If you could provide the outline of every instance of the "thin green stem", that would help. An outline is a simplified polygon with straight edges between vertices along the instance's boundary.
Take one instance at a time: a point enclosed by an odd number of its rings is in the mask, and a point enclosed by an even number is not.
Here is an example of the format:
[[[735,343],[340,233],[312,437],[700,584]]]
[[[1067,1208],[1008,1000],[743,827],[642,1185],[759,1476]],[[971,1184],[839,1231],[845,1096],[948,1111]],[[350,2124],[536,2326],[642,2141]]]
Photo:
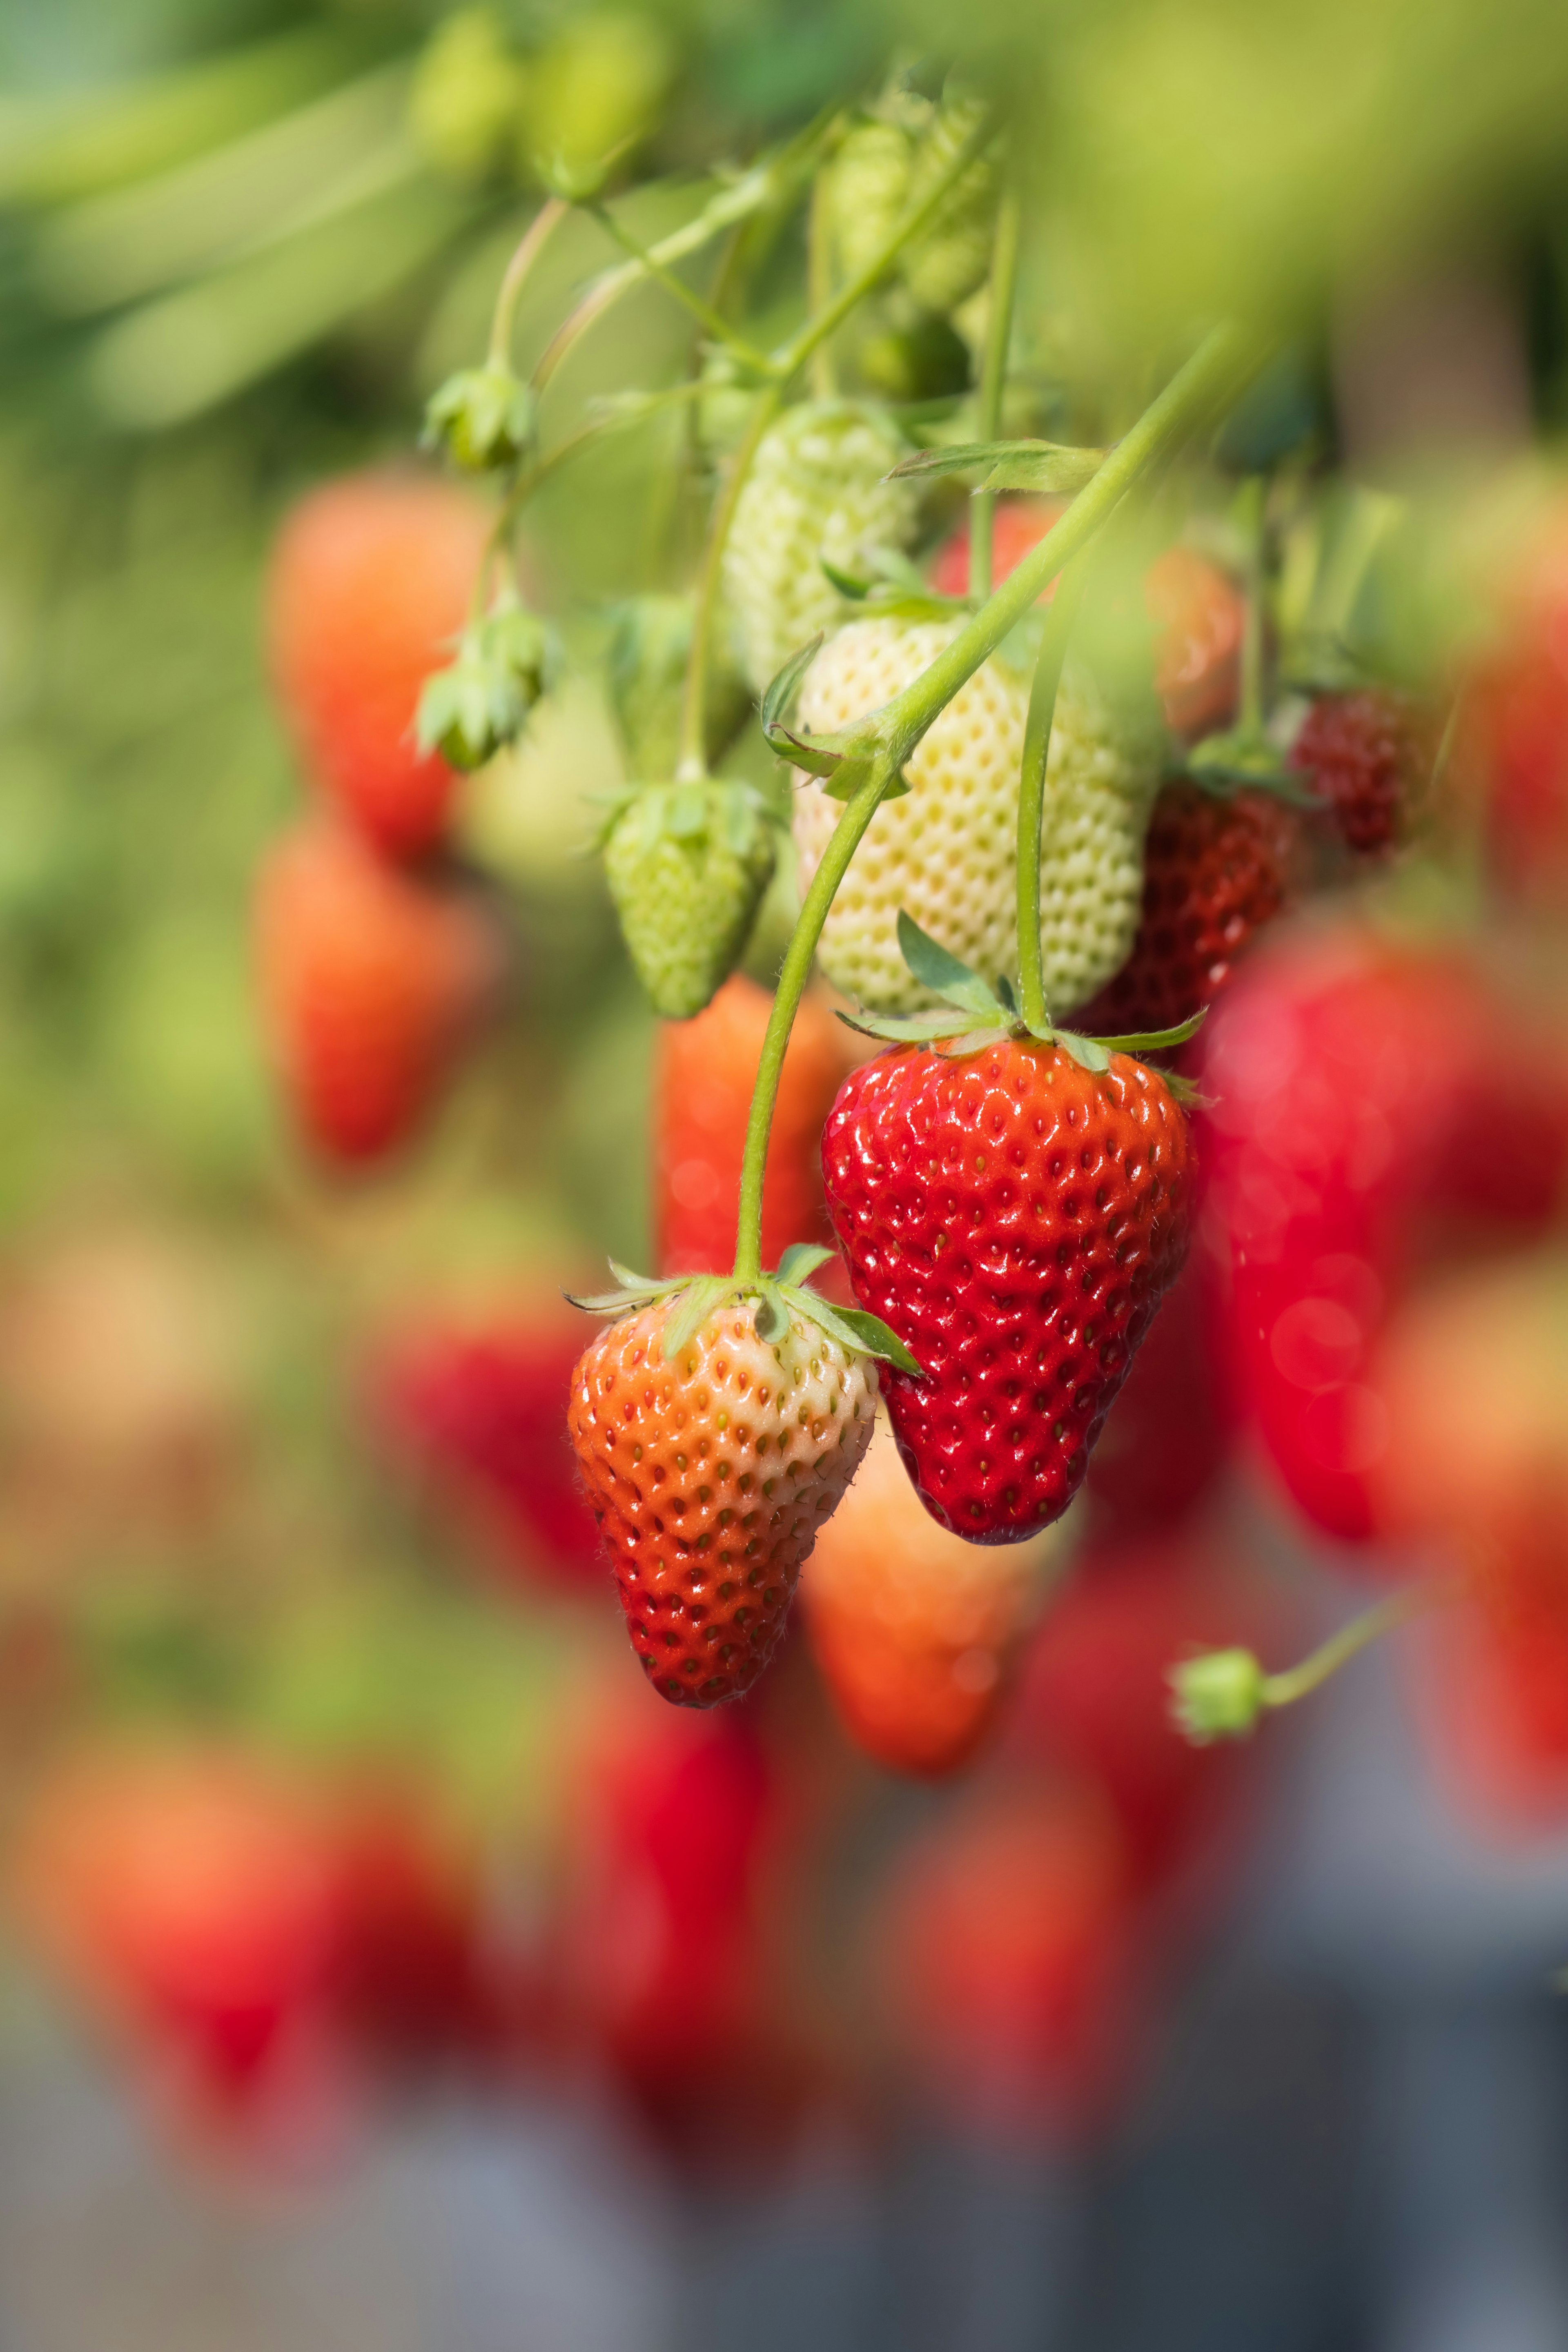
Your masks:
[[[513,252],[498,289],[489,341],[488,360],[492,367],[504,367],[509,364],[518,302],[536,260],[558,226],[572,208],[563,197],[552,196],[541,206]]]
[[[723,557],[735,511],[757,450],[783,404],[783,383],[773,383],[757,394],[745,435],[736,452],[711,519],[693,614],[690,642],[683,686],[678,774],[682,780],[700,778],[706,773],[706,702],[713,627],[721,593]]]
[[[1429,1583],[1405,1586],[1352,1620],[1293,1668],[1265,1676],[1262,1687],[1262,1704],[1270,1710],[1290,1705],[1318,1689],[1362,1650],[1444,1598],[1443,1587]]]
[[[1021,767],[1016,856],[1016,896],[1020,1008],[1026,1026],[1037,1035],[1048,1030],[1051,1016],[1045,992],[1040,922],[1041,841],[1049,743],[1056,703],[1067,647],[1087,583],[1088,551],[1074,558],[1060,581],[1045,625],[1031,689]]]
[[[1021,237],[1021,199],[1016,184],[1010,180],[1003,191],[997,212],[990,282],[990,303],[980,392],[980,441],[990,444],[1000,436],[1016,289]],[[971,501],[969,579],[968,593],[973,601],[984,602],[992,589],[995,493],[983,489]]]
[[[742,1283],[753,1283],[761,1276],[761,1223],[766,1159],[775,1099],[794,1020],[807,982],[822,927],[855,852],[897,771],[889,762],[873,761],[843,811],[808,889],[781,970],[764,1038],[749,1115],[742,1169],[734,1278]]]
[[[644,246],[616,217],[607,206],[595,201],[582,206],[657,284],[660,285],[690,313],[712,341],[730,350],[745,366],[765,380],[776,373],[776,362],[738,333],[719,311],[691,289],[659,257],[658,248]]]

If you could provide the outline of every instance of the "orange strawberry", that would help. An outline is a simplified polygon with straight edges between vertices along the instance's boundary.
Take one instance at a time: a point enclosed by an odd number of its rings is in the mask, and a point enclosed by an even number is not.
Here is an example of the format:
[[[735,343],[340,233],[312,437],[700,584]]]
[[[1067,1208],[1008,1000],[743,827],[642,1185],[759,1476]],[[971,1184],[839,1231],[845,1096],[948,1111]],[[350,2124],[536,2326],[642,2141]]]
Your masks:
[[[942,1527],[925,1511],[903,1467],[889,1426],[882,1423],[847,1496],[820,1535],[803,1578],[803,1601],[813,1651],[847,1733],[870,1757],[894,1770],[939,1776],[956,1769],[969,1759],[994,1720],[1017,1648],[1038,1606],[1048,1545],[996,1548],[973,1545]]]
[[[330,1159],[353,1163],[379,1158],[406,1140],[426,1116],[498,984],[504,954],[496,922],[481,900],[455,887],[417,879],[385,866],[342,826],[320,822],[296,829],[274,847],[259,877],[258,938],[264,1013],[291,1107],[310,1140]]]
[[[322,791],[377,848],[396,858],[418,857],[444,836],[458,777],[443,758],[418,751],[414,731],[416,709],[426,677],[444,665],[467,616],[488,530],[486,511],[468,492],[421,476],[370,472],[331,481],[304,497],[285,520],[274,551],[268,590],[267,626],[272,675],[303,761]]]

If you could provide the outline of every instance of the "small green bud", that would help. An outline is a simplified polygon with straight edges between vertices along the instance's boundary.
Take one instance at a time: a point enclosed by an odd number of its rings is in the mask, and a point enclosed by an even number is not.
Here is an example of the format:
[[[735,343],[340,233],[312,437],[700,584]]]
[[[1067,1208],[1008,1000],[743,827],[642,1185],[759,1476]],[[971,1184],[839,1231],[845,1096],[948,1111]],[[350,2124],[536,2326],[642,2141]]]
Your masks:
[[[493,9],[480,6],[462,9],[445,18],[430,36],[416,67],[409,101],[411,129],[421,152],[438,171],[467,184],[484,182],[510,161],[528,100],[528,71],[508,43],[504,26]]]
[[[513,464],[531,444],[535,425],[535,404],[531,392],[505,363],[489,362],[479,368],[461,371],[448,378],[431,398],[426,408],[423,440],[426,446],[442,446],[465,470],[479,471]]]
[[[552,635],[542,622],[514,599],[508,599],[463,634],[454,662],[426,679],[418,708],[417,736],[422,751],[437,751],[454,767],[467,772],[480,767],[520,736],[534,706],[552,682],[559,663]]]
[[[1267,1676],[1258,1658],[1249,1650],[1236,1648],[1205,1654],[1182,1661],[1170,1670],[1173,1720],[1191,1744],[1202,1746],[1221,1738],[1245,1738],[1251,1734],[1267,1705]]]

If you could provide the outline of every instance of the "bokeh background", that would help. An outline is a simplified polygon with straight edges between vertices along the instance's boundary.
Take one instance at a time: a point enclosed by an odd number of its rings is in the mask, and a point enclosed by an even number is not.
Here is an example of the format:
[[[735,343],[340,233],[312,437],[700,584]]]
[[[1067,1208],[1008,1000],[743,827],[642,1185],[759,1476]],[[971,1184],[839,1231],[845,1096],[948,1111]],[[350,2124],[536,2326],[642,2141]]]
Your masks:
[[[1478,568],[1542,499],[1568,395],[1568,27],[1550,0],[1308,1],[1287,14],[1205,0],[1005,8],[702,0],[646,10],[222,0],[11,0],[0,20],[0,1790],[9,1895],[0,2019],[0,2343],[22,2352],[813,2347],[1131,2352],[1547,2352],[1568,2338],[1568,1809],[1510,1818],[1445,1771],[1414,1649],[1374,1653],[1246,1750],[1186,1754],[1163,1725],[1162,1668],[1186,1642],[1254,1639],[1277,1664],[1349,1613],[1355,1581],[1238,1444],[1192,1520],[1144,1528],[1102,1601],[1044,1636],[997,1758],[950,1789],[897,1780],[853,1752],[797,1643],[755,1709],[696,1729],[646,1692],[548,1434],[570,1339],[558,1292],[649,1255],[650,1016],[623,957],[591,838],[623,763],[597,676],[617,598],[668,583],[668,421],[606,438],[530,509],[524,564],[570,659],[521,748],[468,788],[463,841],[503,888],[515,968],[508,1003],[418,1149],[365,1181],[323,1172],[290,1129],[256,1009],[249,917],[258,863],[307,789],[266,674],[262,582],[280,518],[314,484],[368,464],[412,465],[425,400],[482,348],[497,278],[541,195],[533,155],[632,145],[615,204],[644,238],[692,216],[713,173],[877,87],[895,53],[1005,73],[1030,146],[1030,349],[1047,430],[1114,433],[1202,321],[1235,304],[1287,335],[1312,451],[1398,541],[1374,624],[1409,667],[1470,625]],[[564,434],[600,395],[672,382],[689,361],[690,321],[652,288],[609,315],[552,383],[546,429]],[[924,1872],[1003,1923],[910,2009]],[[530,361],[613,243],[574,218],[529,283],[516,341]],[[435,1475],[409,1431],[508,1412],[521,1452],[478,1482]],[[142,1902],[169,1938],[152,2023],[118,1980]],[[1147,1865],[1131,1907],[1099,1877],[1107,1803]],[[786,873],[750,954],[765,981],[790,919]],[[1208,490],[1209,544],[1226,547],[1226,492]]]

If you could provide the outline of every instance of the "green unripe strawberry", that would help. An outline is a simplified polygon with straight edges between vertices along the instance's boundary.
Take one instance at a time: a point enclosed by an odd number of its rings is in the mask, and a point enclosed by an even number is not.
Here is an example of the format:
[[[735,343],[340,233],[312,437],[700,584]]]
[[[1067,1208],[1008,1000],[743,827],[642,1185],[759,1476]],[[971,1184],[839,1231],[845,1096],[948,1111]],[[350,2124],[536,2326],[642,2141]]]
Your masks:
[[[742,783],[705,780],[639,787],[613,819],[604,849],[606,876],[631,961],[654,1009],[668,1019],[689,1019],[704,1008],[737,962],[774,866],[775,840],[756,793]]]
[[[616,612],[607,656],[607,678],[612,707],[626,748],[629,772],[640,776],[672,775],[678,764],[682,697],[691,635],[692,602],[684,596],[651,594],[627,600]],[[735,663],[726,630],[715,628],[706,673],[705,753],[712,762],[736,736],[751,708],[751,696]]]
[[[760,693],[792,655],[818,633],[833,627],[847,607],[822,568],[825,562],[849,574],[861,571],[873,551],[905,547],[916,530],[919,494],[911,483],[883,478],[908,451],[891,421],[872,403],[805,403],[788,411],[763,438],[737,505],[725,553],[723,584],[735,620],[745,674]]]
[[[869,267],[893,233],[907,205],[915,144],[903,124],[872,117],[858,123],[847,135],[830,168],[826,195],[835,259],[842,279],[855,280]]]
[[[922,236],[903,253],[900,266],[910,292],[926,310],[949,314],[979,289],[988,276],[998,184],[995,163],[981,154],[963,172]],[[965,100],[943,104],[915,152],[910,173],[907,202],[912,209],[929,194],[974,130],[983,111],[977,101]]]

